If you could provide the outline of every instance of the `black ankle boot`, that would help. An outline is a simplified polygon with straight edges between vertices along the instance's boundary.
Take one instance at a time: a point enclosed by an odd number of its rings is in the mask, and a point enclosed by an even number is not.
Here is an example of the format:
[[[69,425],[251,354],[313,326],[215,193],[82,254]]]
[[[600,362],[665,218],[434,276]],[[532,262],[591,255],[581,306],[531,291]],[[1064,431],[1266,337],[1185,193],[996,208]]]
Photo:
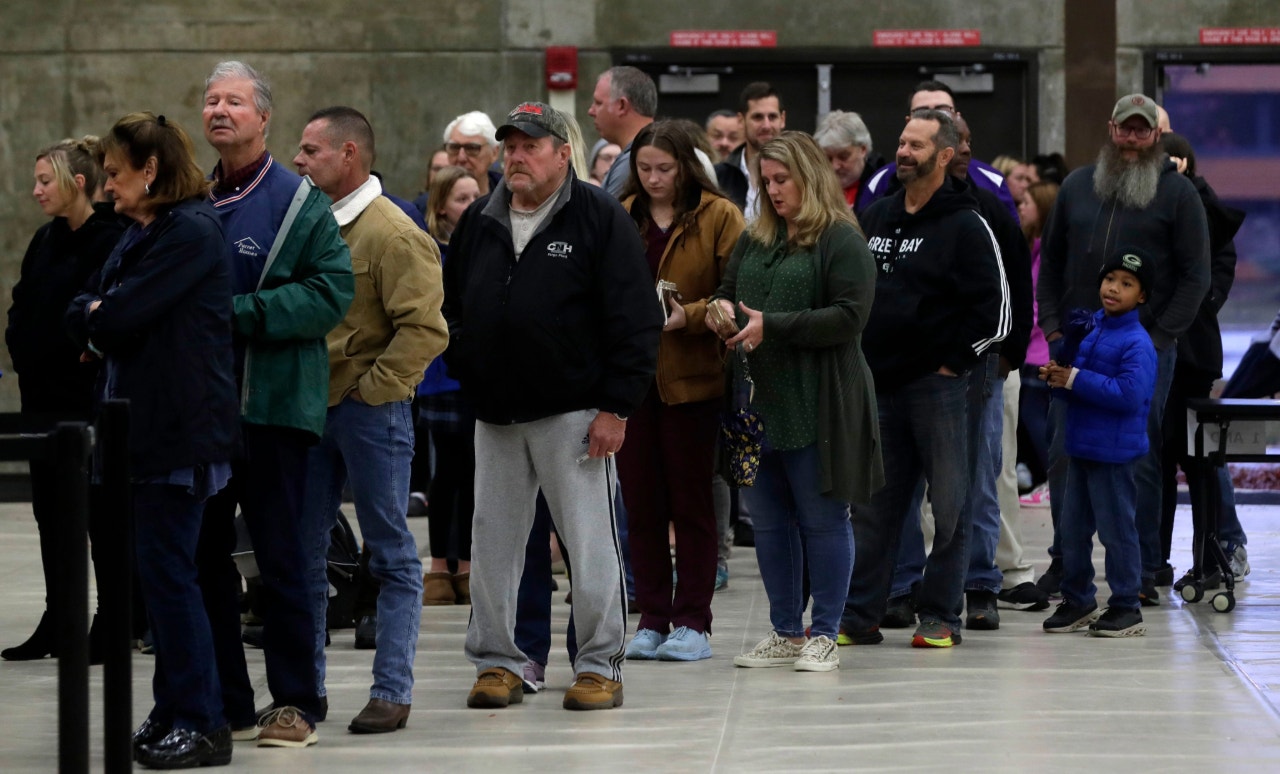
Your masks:
[[[47,656],[55,655],[53,647],[54,638],[52,616],[46,611],[43,615],[35,631],[25,642],[20,645],[0,651],[0,658],[11,661],[23,661],[43,659]]]

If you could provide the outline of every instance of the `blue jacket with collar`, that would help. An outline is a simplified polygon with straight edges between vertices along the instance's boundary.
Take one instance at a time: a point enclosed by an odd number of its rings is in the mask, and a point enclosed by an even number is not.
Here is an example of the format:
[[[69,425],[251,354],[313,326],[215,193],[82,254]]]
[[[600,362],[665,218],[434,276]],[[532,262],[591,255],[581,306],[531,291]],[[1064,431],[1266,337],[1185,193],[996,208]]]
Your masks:
[[[1138,309],[1117,317],[1108,317],[1102,309],[1095,313],[1093,330],[1083,339],[1073,365],[1078,370],[1070,390],[1061,391],[1068,399],[1067,426],[1065,448],[1069,455],[1099,462],[1114,463],[1128,462],[1148,453],[1147,422],[1157,369],[1156,353],[1150,337],[1142,325]]]

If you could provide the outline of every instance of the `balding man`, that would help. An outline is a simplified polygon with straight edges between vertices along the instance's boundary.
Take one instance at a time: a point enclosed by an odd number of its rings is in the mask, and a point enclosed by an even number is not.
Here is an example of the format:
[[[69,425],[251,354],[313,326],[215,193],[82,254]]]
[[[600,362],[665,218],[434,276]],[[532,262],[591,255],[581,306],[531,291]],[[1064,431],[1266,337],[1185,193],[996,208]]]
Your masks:
[[[630,174],[631,143],[643,128],[653,122],[656,113],[658,96],[656,86],[649,76],[635,67],[619,66],[609,69],[599,76],[588,113],[593,119],[596,128],[601,137],[623,148],[603,180],[603,188],[616,198],[620,197]]]
[[[327,336],[330,373],[327,418],[321,443],[310,451],[306,504],[311,552],[308,576],[318,621],[327,605],[326,561],[329,536],[349,478],[362,535],[371,555],[370,571],[380,581],[372,688],[369,701],[347,728],[354,733],[386,733],[405,727],[410,710],[422,593],[422,572],[413,535],[407,527],[408,486],[413,447],[411,402],[427,364],[444,350],[449,337],[440,309],[443,295],[439,254],[434,241],[383,195],[379,180],[370,174],[375,150],[372,127],[361,113],[349,107],[334,107],[315,112],[305,127],[294,162],[333,202],[331,209],[351,253],[356,282],[355,297],[346,316]],[[319,681],[324,682],[324,628],[315,629],[314,656]]]
[[[235,741],[257,740],[259,746],[305,747],[318,741],[314,726],[327,715],[327,700],[318,689],[314,660],[300,656],[311,651],[315,628],[324,624],[307,597],[303,502],[308,450],[324,431],[328,376],[324,336],[341,320],[351,302],[354,284],[349,252],[321,190],[275,161],[264,144],[272,112],[272,92],[264,76],[242,61],[218,63],[205,83],[203,117],[205,137],[218,153],[210,199],[221,218],[231,253],[236,362],[240,387],[244,457],[233,462],[232,482],[206,504],[198,557],[206,607],[209,614],[227,718]],[[238,504],[250,536],[263,583],[262,602],[269,611],[264,620],[263,647],[272,711],[260,718],[255,715],[254,692],[247,670],[240,629],[240,578],[230,556],[236,545],[235,515]]]

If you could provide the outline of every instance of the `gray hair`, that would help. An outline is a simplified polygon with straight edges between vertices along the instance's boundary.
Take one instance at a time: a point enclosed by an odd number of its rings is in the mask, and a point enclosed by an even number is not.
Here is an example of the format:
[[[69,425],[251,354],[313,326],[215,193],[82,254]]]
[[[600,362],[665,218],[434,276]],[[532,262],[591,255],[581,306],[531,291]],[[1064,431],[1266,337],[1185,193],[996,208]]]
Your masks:
[[[658,98],[656,85],[651,77],[639,69],[629,66],[614,66],[607,71],[610,77],[610,98],[616,100],[624,97],[630,102],[633,109],[642,116],[651,118],[656,115]]]
[[[869,153],[872,149],[872,139],[866,124],[858,113],[835,110],[831,112],[821,121],[814,134],[815,141],[823,148],[843,148],[853,146],[863,146]]]
[[[206,95],[213,83],[223,80],[233,78],[250,80],[253,86],[255,107],[261,112],[270,113],[272,109],[272,95],[269,83],[261,74],[248,64],[235,60],[228,60],[217,64],[205,82],[204,90]]]
[[[491,148],[497,148],[499,144],[496,135],[496,127],[488,115],[480,111],[471,111],[457,117],[446,126],[443,135],[443,141],[447,143],[451,141],[451,136],[455,129],[464,136],[480,136],[484,138]]]
[[[933,141],[936,151],[945,148],[957,149],[959,145],[959,131],[952,115],[944,111],[929,109],[918,109],[911,113],[910,118],[937,122],[939,127],[934,136]]]

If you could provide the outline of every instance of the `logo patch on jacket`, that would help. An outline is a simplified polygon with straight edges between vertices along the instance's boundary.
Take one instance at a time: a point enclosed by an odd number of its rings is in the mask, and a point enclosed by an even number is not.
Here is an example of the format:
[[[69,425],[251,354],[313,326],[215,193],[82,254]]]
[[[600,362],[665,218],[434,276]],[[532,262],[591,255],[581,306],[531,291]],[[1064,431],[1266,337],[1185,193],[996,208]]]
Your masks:
[[[573,252],[573,246],[567,242],[561,241],[548,243],[547,250],[547,256],[552,257],[566,258]]]
[[[262,255],[262,248],[250,237],[244,237],[234,243],[240,255],[252,256],[256,257]]]

